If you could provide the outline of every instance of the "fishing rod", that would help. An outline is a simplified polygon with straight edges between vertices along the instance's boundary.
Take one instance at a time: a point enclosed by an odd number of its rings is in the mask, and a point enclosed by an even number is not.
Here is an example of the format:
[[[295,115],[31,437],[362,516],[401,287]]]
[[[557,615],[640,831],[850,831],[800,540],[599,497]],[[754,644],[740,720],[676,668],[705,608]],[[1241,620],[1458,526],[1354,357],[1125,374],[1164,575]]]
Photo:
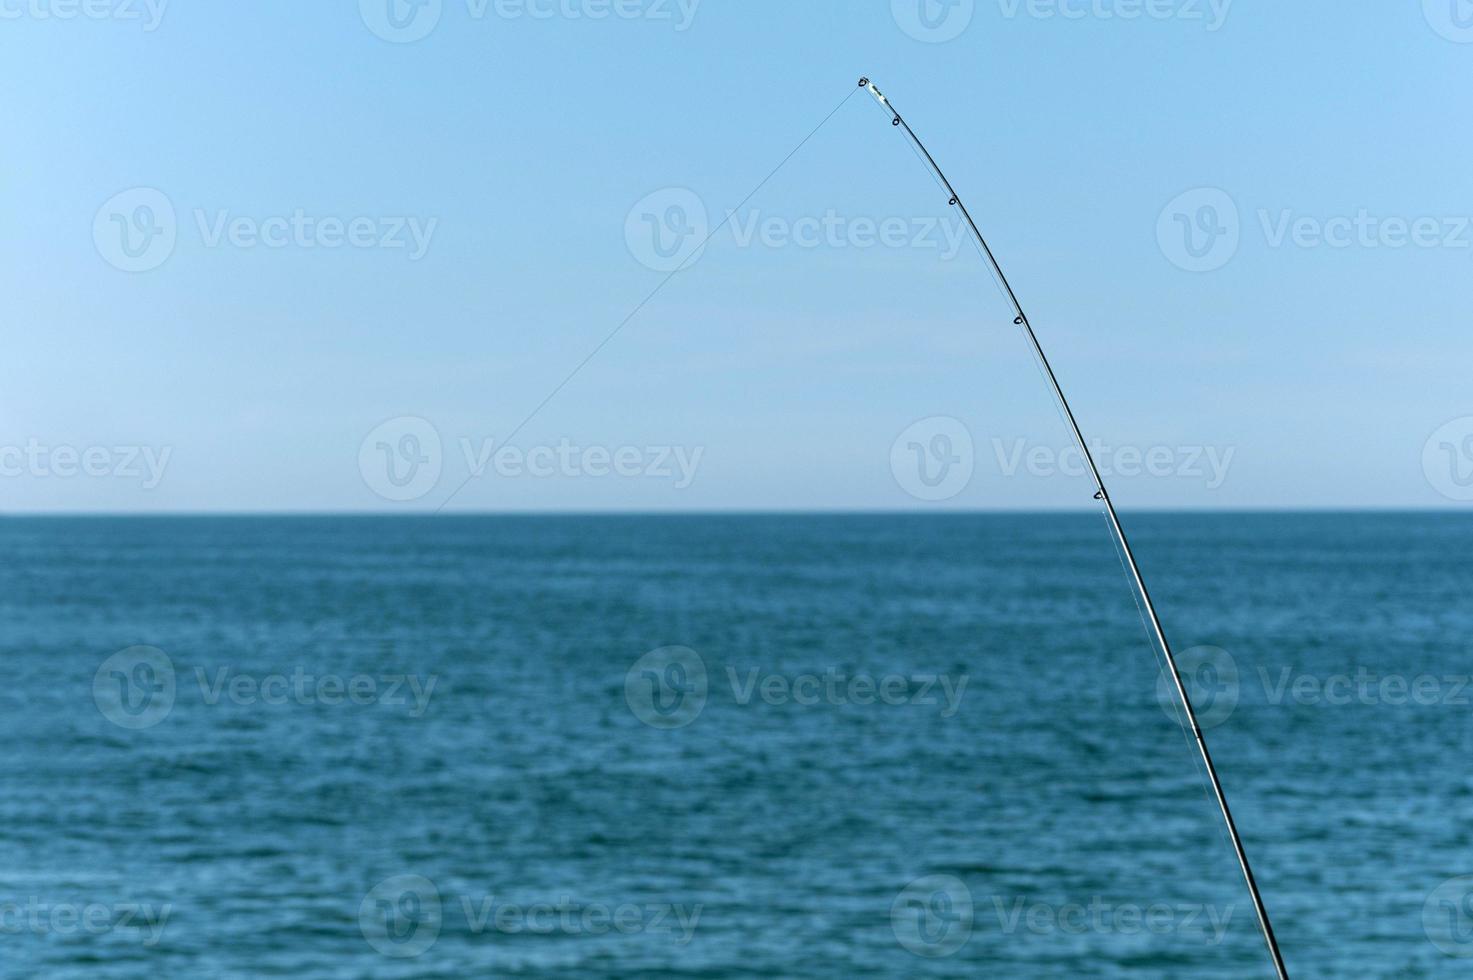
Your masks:
[[[958,194],[925,145],[880,90],[867,77],[859,79],[859,87],[868,89],[880,105],[892,115],[892,126],[903,128],[949,195],[948,205],[958,208],[1015,312],[1014,323],[1022,328],[1049,382],[1097,487],[1095,499],[1102,502],[1109,524],[1118,543],[1158,644],[1164,655],[1186,717],[1196,741],[1253,902],[1259,923],[1280,980],[1289,979],[1271,922],[1177,662],[1107,488],[1080,427],[1034,329],[992,250]]]

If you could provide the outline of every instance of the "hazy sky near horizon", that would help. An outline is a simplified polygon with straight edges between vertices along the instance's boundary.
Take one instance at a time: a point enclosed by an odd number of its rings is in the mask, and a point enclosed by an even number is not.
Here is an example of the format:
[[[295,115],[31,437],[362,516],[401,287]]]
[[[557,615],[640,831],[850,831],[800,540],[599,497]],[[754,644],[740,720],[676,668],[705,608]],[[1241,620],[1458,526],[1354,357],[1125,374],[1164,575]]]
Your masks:
[[[1049,350],[1123,508],[1464,507],[1473,499],[1473,154],[1463,97],[1473,79],[1473,9],[1463,0],[1358,5],[1210,0],[816,0],[805,4],[711,0],[375,0],[235,5],[133,0],[0,0],[0,50],[6,81],[0,247],[6,354],[0,362],[0,511],[999,509],[1088,506],[1091,490],[1010,313],[940,190],[856,79],[870,74],[923,137],[984,227]],[[833,115],[754,195],[753,191],[832,111]]]

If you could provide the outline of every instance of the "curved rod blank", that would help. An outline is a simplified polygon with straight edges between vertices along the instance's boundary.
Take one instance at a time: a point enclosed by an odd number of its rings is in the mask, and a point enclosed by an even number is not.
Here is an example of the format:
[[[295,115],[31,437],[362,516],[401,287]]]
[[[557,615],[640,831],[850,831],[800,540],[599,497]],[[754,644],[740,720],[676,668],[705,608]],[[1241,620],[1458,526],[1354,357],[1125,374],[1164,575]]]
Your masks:
[[[1119,543],[1135,587],[1141,598],[1155,638],[1165,656],[1182,706],[1209,776],[1213,791],[1230,835],[1237,859],[1252,897],[1257,917],[1280,980],[1289,980],[1271,922],[1173,652],[1101,474],[1059,382],[1029,320],[993,252],[959,196],[928,150],[901,115],[867,77],[859,81],[892,116],[892,125],[903,128],[950,196],[949,205],[959,208],[983,255],[1000,282],[1015,312],[1015,323],[1022,327],[1045,373],[1097,487],[1096,499],[1102,502],[1110,525]]]

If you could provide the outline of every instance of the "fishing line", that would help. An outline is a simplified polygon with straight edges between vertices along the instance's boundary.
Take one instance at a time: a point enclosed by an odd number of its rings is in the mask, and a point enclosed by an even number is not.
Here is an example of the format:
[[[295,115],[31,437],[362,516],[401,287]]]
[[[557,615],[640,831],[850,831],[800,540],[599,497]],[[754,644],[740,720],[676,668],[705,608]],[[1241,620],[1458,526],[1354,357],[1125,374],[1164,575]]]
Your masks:
[[[1193,762],[1193,767],[1205,802],[1212,805],[1211,793],[1199,754],[1190,751],[1193,747],[1193,740],[1178,702],[1173,699],[1170,703],[1172,719],[1176,721]],[[1168,678],[1170,669],[1155,643],[1151,642],[1150,631],[1146,613],[1133,586],[1130,591],[1140,624],[1158,667],[1158,677]],[[1129,573],[1126,561],[1113,534],[1109,534],[1113,549],[1128,580]],[[1221,822],[1214,822],[1218,833],[1224,843],[1232,845]],[[1108,532],[1108,517],[1102,510],[1100,515],[1106,522]]]
[[[950,195],[950,190],[937,176],[933,166],[927,162],[913,143],[908,141],[907,146],[930,180],[945,194]],[[1006,301],[1009,297],[1005,285],[989,265],[988,270],[994,284],[998,290],[1000,296]],[[986,260],[975,239],[968,235],[968,240],[980,258]],[[881,111],[885,110],[884,104],[877,104],[876,108]]]
[[[688,267],[715,236],[729,224],[735,214],[763,189],[854,96],[858,90],[852,90],[733,208],[727,210],[726,215],[674,270],[667,275],[521,420],[501,442],[507,446],[574,378],[590,362],[662,291],[669,282]],[[478,477],[471,473],[432,512],[438,516],[456,496]]]
[[[1144,636],[1156,662],[1160,677],[1168,676],[1169,667],[1151,638],[1146,614],[1136,590],[1131,585],[1130,592]],[[933,169],[910,140],[906,145],[926,175],[939,190],[949,195],[951,191],[937,177]],[[1009,295],[977,242],[972,236],[968,236],[968,241],[989,272],[989,277],[1005,302]],[[1192,748],[1192,739],[1178,703],[1174,699],[1170,704],[1171,717],[1178,725],[1181,734],[1188,747]],[[1210,794],[1199,758],[1193,753],[1194,769],[1204,796],[1204,800],[1210,803]],[[1109,533],[1110,542],[1128,582],[1129,574],[1126,562],[1113,533]],[[1030,359],[1043,382],[1048,380],[1045,367],[1036,353],[1030,349]],[[1049,402],[1060,422],[1067,427],[1067,420],[1056,399]],[[876,109],[884,113],[886,105],[876,101]],[[1102,510],[1100,516],[1106,521],[1108,530],[1108,517]],[[1219,823],[1219,832],[1224,833],[1223,840],[1228,840]]]
[[[1256,912],[1275,969],[1280,980],[1288,980],[1288,974],[1259,888],[1175,657],[1146,584],[1101,473],[1061,385],[1026,314],[992,250],[964,203],[925,145],[891,103],[868,78],[860,78],[859,86],[868,90],[892,118],[892,126],[902,129],[923,157],[949,197],[948,205],[958,208],[1015,313],[1014,323],[1023,329],[1045,373],[1058,406],[1067,421],[1096,486],[1095,499],[1102,503],[1105,515],[1162,655],[1176,688],[1182,712],[1190,727]]]
[[[1161,677],[1170,677],[1170,668],[1156,644],[1152,642],[1146,613],[1136,589],[1131,584],[1130,593],[1148,646],[1152,652]],[[1004,300],[1010,300],[1010,295],[974,237],[968,235],[968,240],[988,271],[991,280]],[[927,176],[938,189],[949,196],[951,190],[938,179],[934,170],[911,141],[907,141],[907,146]],[[1171,717],[1178,725],[1181,734],[1189,749],[1193,747],[1193,741],[1179,703],[1173,699],[1170,703]],[[1211,803],[1211,795],[1199,756],[1192,752],[1194,771],[1206,802]],[[1108,536],[1123,572],[1129,581],[1129,572],[1125,558],[1114,535],[1111,531]],[[1049,382],[1046,366],[1030,345],[1031,360],[1042,381]],[[1050,404],[1061,424],[1068,428],[1068,422],[1057,399],[1051,399]],[[1224,843],[1231,843],[1219,822],[1218,831]],[[876,108],[885,112],[885,105],[876,101]],[[1101,516],[1108,525],[1109,519],[1102,509]],[[1026,331],[1020,325],[1020,333],[1026,337]]]
[[[913,138],[905,143],[927,176],[944,194],[948,195],[951,206],[955,206],[957,202],[950,187],[937,177],[939,170],[935,165],[934,160],[928,161],[917,148],[918,141]],[[1014,301],[1011,291],[978,242],[977,238],[969,235],[967,239],[981,260],[1000,296],[1009,303]],[[1047,366],[1030,346],[1030,354],[1041,381],[1048,382]],[[1068,429],[1069,422],[1056,400],[1051,400],[1051,405],[1061,423]],[[887,104],[877,101],[876,106],[880,111],[887,111]],[[1020,324],[1020,332],[1026,336],[1026,332]]]

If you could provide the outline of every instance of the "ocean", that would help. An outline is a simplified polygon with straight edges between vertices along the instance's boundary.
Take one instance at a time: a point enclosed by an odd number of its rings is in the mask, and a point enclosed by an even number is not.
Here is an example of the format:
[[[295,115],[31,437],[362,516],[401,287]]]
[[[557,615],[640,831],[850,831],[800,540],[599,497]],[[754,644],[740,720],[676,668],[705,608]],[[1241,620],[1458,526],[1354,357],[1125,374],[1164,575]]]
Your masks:
[[[11,518],[0,520],[4,658],[0,889],[0,976],[57,978],[244,977],[850,978],[855,977],[1272,977],[1248,895],[1101,516],[329,517]],[[1124,515],[1192,691],[1292,975],[1299,977],[1466,977],[1473,954],[1473,688],[1473,519],[1433,514]]]

